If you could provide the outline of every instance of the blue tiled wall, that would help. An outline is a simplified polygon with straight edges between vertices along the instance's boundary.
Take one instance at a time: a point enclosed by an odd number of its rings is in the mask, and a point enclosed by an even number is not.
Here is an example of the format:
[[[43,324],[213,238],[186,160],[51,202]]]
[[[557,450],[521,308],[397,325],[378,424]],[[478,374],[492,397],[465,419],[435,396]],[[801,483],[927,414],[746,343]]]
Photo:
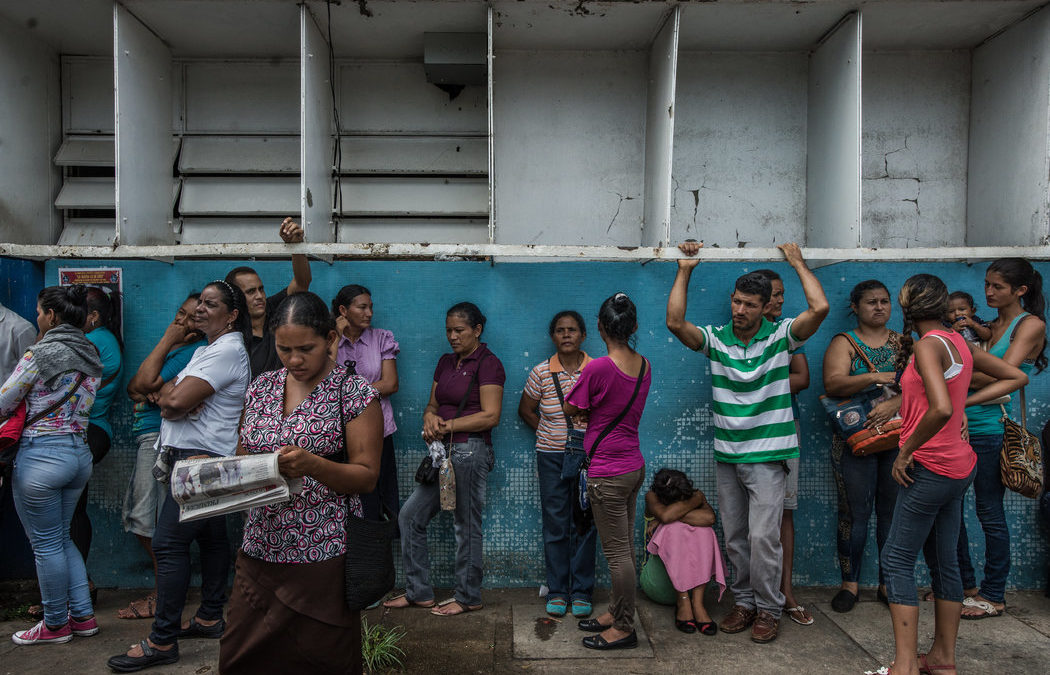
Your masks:
[[[673,264],[586,263],[378,262],[313,262],[313,290],[329,300],[343,283],[360,283],[371,288],[376,309],[374,325],[392,330],[400,342],[400,391],[392,398],[399,430],[395,438],[403,501],[412,487],[412,474],[423,450],[418,431],[437,358],[449,349],[443,333],[444,310],[460,300],[474,301],[490,317],[484,338],[503,362],[507,373],[502,422],[495,434],[496,467],[490,477],[485,520],[486,586],[537,586],[543,579],[538,493],[531,431],[515,416],[527,371],[552,351],[545,327],[554,312],[568,307],[582,312],[591,331],[584,346],[594,355],[605,354],[593,320],[601,300],[616,291],[628,292],[639,306],[638,350],[651,359],[655,377],[640,431],[649,474],[664,465],[683,469],[715,501],[709,375],[706,359],[681,346],[664,327],[665,299],[676,270]],[[952,289],[963,289],[981,299],[984,265],[948,264],[842,263],[817,269],[834,310],[807,347],[813,386],[801,395],[803,440],[795,571],[798,585],[837,585],[839,577],[835,560],[836,496],[829,466],[829,431],[817,399],[821,391],[821,357],[832,335],[854,325],[847,313],[847,294],[855,282],[876,277],[895,290],[906,277],[921,270],[940,275]],[[117,437],[112,452],[97,469],[89,490],[96,537],[89,567],[99,585],[144,586],[151,584],[147,558],[120,526],[120,510],[133,460],[130,404],[120,400],[112,413]],[[124,269],[127,377],[150,350],[185,294],[244,262],[231,260],[175,262],[105,261]],[[1010,493],[1005,501],[1013,540],[1012,586],[1022,588],[1042,588],[1047,557],[1047,533],[1036,514],[1034,502]],[[759,265],[711,263],[701,265],[692,282],[688,317],[695,322],[723,323],[727,318],[727,300],[733,278]],[[452,576],[453,543],[450,518],[442,513],[430,528],[435,581],[448,584]],[[1050,375],[1036,376],[1029,390],[1029,427],[1038,432],[1050,416]],[[271,294],[287,284],[291,275],[289,262],[253,262]],[[804,307],[800,286],[788,265],[771,265],[784,275],[787,288],[786,315],[795,314]],[[983,544],[970,495],[967,514],[975,563],[983,561]],[[98,266],[97,261],[48,262],[44,281],[55,284],[58,266]],[[873,534],[862,582],[875,584]],[[1039,266],[1045,276],[1050,265]],[[890,326],[901,325],[897,315]]]

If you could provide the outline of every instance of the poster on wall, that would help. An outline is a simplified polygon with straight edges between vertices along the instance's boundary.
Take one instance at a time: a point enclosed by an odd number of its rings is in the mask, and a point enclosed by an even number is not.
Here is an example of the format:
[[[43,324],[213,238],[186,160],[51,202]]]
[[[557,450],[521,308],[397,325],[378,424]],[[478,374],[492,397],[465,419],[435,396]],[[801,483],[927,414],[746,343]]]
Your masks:
[[[122,284],[122,268],[59,268],[59,285],[68,286],[79,284],[99,288],[108,296],[113,304],[116,322],[120,327],[121,337],[123,337]]]

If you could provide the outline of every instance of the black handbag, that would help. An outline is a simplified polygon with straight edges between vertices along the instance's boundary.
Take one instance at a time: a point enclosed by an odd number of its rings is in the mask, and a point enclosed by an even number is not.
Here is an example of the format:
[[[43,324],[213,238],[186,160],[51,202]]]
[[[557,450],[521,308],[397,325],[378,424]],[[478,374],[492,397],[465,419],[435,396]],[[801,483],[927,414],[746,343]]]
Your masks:
[[[567,434],[560,477],[564,480],[578,476],[583,466],[585,457],[584,452],[584,444],[585,430],[575,427],[569,416],[565,416]],[[563,390],[556,372],[550,372],[559,402],[563,408],[565,403]]]
[[[425,485],[435,484],[437,482],[440,466],[434,466],[430,454],[425,454],[415,472],[414,480],[418,483]],[[478,361],[477,366],[472,375],[466,391],[458,406],[456,413],[455,418],[459,417],[463,410],[472,390],[482,363],[487,354],[483,354]]]
[[[387,506],[383,505],[383,520],[375,521],[356,516],[350,511],[348,498],[346,525],[346,548],[344,572],[345,580],[345,598],[347,606],[351,611],[361,611],[384,597],[394,586],[396,579],[392,548],[396,532],[397,522]],[[346,441],[346,427],[343,403],[343,391],[353,369],[349,368],[339,387],[339,411],[343,461],[349,462]]]

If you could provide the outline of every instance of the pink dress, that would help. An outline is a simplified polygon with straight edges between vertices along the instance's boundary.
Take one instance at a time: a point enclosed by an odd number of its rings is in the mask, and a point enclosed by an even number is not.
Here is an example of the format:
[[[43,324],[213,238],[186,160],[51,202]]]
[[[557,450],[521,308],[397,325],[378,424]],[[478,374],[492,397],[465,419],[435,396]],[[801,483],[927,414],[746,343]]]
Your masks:
[[[680,521],[658,525],[647,547],[649,553],[659,556],[675,589],[680,592],[685,592],[714,579],[719,586],[719,600],[725,589],[725,567],[722,555],[714,529],[710,527],[695,527]]]

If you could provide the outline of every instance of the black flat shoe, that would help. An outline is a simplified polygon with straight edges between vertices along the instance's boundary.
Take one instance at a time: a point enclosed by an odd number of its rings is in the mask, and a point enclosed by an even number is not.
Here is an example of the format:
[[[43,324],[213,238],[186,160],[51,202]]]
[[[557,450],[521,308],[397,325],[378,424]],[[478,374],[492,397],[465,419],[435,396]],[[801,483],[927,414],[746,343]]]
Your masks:
[[[697,625],[694,620],[681,620],[675,619],[675,627],[680,631],[689,634],[697,632]]]
[[[605,625],[599,623],[597,619],[585,619],[579,621],[577,625],[580,630],[591,632],[599,632],[603,631],[611,626],[611,624]]]
[[[206,626],[197,622],[196,615],[191,619],[188,627],[180,630],[176,636],[180,639],[191,639],[195,638],[218,639],[222,637],[226,626],[225,620],[221,619],[215,624],[210,626]]]
[[[145,639],[139,643],[143,653],[141,657],[134,657],[122,654],[111,657],[107,663],[108,667],[115,672],[136,672],[150,667],[175,663],[179,660],[178,645],[174,645],[168,650],[153,649]]]
[[[857,595],[845,589],[841,589],[831,600],[831,606],[834,611],[841,613],[845,613],[851,611],[854,607],[858,599]]]
[[[632,631],[628,636],[611,642],[606,641],[601,635],[596,635],[588,636],[582,639],[582,645],[590,649],[601,650],[626,649],[632,649],[638,647],[638,640],[636,632]]]
[[[713,621],[709,622],[696,623],[697,628],[700,633],[706,636],[712,636],[717,634],[718,630],[717,624]]]

